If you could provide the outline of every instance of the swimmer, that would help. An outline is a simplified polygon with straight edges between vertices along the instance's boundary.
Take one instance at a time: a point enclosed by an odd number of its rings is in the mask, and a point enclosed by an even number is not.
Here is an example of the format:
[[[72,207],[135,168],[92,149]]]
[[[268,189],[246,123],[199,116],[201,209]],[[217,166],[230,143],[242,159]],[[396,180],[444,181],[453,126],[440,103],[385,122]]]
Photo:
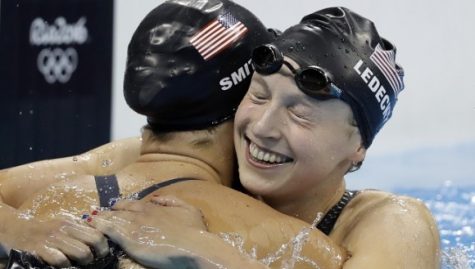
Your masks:
[[[277,212],[261,202],[230,188],[234,172],[234,150],[232,140],[233,125],[231,120],[238,104],[248,89],[252,73],[250,58],[252,48],[271,41],[273,35],[247,10],[227,0],[194,1],[172,0],[164,3],[147,15],[134,34],[129,45],[124,87],[125,98],[130,107],[139,113],[147,116],[148,124],[143,130],[141,155],[137,161],[112,175],[102,176],[77,176],[51,185],[37,191],[16,208],[7,208],[11,212],[2,213],[2,233],[11,235],[0,240],[6,254],[11,247],[36,251],[35,246],[28,246],[29,240],[18,242],[12,235],[28,234],[27,225],[17,227],[19,212],[27,212],[23,223],[32,222],[36,225],[71,216],[81,216],[85,212],[91,212],[99,206],[108,207],[118,196],[140,198],[144,196],[172,194],[199,208],[200,212],[189,210],[200,218],[201,212],[207,219],[206,227],[197,221],[168,224],[174,217],[157,219],[161,233],[175,228],[180,231],[175,234],[168,233],[157,242],[162,254],[161,263],[171,255],[189,258],[200,264],[230,268],[261,268],[265,266],[243,255],[215,235],[221,233],[239,235],[247,252],[255,251],[257,259],[265,258],[267,254],[275,252],[303,230],[309,230],[308,241],[303,245],[302,254],[311,259],[321,268],[340,268],[346,256],[345,251],[335,246],[317,229],[308,229],[309,224]],[[93,260],[87,246],[92,245],[101,256],[105,254],[107,247],[99,237],[77,242],[86,231],[69,233],[70,227],[68,223],[59,225],[60,231],[66,231],[59,240],[62,245],[47,241],[50,234],[30,228],[32,238],[44,237],[45,248],[50,252],[37,254],[49,263],[59,266],[69,266],[69,258],[84,264]],[[221,28],[227,38],[212,41],[203,37],[215,27]],[[287,252],[277,261],[268,265],[273,268],[280,268],[292,254]],[[206,237],[214,241],[212,247],[204,248],[201,242]],[[300,261],[294,268],[313,268]],[[72,243],[67,235],[77,240]],[[165,197],[159,203],[167,203]],[[190,228],[198,226],[197,232]],[[49,228],[55,232],[57,226]],[[11,191],[21,191],[12,187]],[[13,193],[3,197],[13,197]]]
[[[346,190],[344,175],[360,167],[375,136],[391,116],[399,94],[403,89],[403,69],[395,62],[396,48],[388,41],[380,36],[371,21],[345,8],[328,8],[305,16],[300,23],[288,29],[273,42],[256,48],[253,52],[252,61],[256,71],[248,92],[241,103],[235,116],[234,139],[238,160],[240,180],[243,186],[254,195],[280,212],[311,223],[319,212],[325,215],[316,226],[329,236],[331,241],[347,250],[349,255],[342,268],[349,269],[386,268],[415,268],[429,269],[440,268],[439,234],[434,219],[422,202],[412,198],[374,190],[352,191]],[[156,249],[143,247],[133,236],[133,232],[143,225],[141,218],[144,214],[155,214],[156,219],[163,215],[159,210],[139,210],[141,205],[136,203],[137,214],[131,211],[134,205],[131,201],[122,211],[105,213],[96,217],[96,225],[115,241],[125,242],[131,255],[136,252],[151,265]],[[114,216],[133,218],[134,214],[140,217],[128,225],[129,231],[118,234],[109,231],[118,224]]]

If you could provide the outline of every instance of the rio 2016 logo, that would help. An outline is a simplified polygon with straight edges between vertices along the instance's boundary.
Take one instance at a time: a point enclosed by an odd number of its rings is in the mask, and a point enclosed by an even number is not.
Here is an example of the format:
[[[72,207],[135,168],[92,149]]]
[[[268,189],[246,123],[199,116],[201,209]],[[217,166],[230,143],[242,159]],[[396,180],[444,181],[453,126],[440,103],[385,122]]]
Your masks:
[[[38,56],[37,63],[38,69],[44,76],[46,81],[51,84],[54,84],[55,82],[66,83],[69,81],[73,73],[76,69],[78,64],[78,58],[77,51],[73,48],[68,48],[65,50],[58,48],[53,49],[45,48],[40,53]]]
[[[76,23],[68,24],[64,17],[58,17],[51,25],[43,19],[39,18],[34,19],[30,28],[30,43],[31,45],[44,47],[37,56],[37,66],[39,71],[44,77],[47,83],[52,84],[57,82],[64,84],[70,80],[79,63],[79,58],[77,50],[72,45],[76,44],[79,45],[84,44],[88,38],[88,31],[85,25],[86,21],[86,17],[81,17]],[[64,49],[58,46],[69,46]]]

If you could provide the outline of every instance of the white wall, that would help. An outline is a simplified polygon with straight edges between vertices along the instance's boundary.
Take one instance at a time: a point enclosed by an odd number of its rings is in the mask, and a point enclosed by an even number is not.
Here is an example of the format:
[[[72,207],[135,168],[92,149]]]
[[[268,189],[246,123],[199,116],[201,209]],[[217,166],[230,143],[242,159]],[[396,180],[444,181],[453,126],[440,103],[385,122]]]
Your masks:
[[[475,1],[471,0],[446,1],[438,0],[407,0],[391,1],[361,0],[357,1],[303,0],[235,0],[252,11],[269,27],[283,29],[297,22],[304,15],[328,6],[345,6],[373,20],[381,34],[395,43],[398,49],[398,62],[404,67],[406,75],[406,89],[401,94],[393,117],[379,134],[369,152],[368,157],[363,169],[350,177],[350,185],[358,188],[368,186],[383,188],[391,188],[395,186],[437,186],[447,179],[459,184],[475,184],[475,144],[475,41]],[[138,1],[116,0],[114,47],[113,114],[113,139],[138,135],[140,127],[145,123],[145,119],[128,109],[122,95],[122,83],[126,54],[126,47],[133,32],[142,18],[152,9],[164,1],[142,0]]]

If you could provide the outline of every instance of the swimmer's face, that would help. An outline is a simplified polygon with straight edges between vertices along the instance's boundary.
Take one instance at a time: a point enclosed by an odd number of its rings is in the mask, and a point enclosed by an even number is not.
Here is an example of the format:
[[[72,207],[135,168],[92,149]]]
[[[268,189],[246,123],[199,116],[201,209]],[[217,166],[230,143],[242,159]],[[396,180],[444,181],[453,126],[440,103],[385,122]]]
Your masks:
[[[296,85],[291,72],[284,65],[279,72],[274,74],[265,76],[255,73],[249,90],[240,105],[236,114],[234,136],[241,182],[251,192],[264,198],[269,202],[273,199],[292,199],[315,195],[317,190],[341,179],[350,167],[352,161],[361,161],[364,157],[364,149],[361,145],[361,138],[357,128],[354,123],[352,112],[349,106],[341,100],[333,99],[322,101],[310,97],[303,93]]]

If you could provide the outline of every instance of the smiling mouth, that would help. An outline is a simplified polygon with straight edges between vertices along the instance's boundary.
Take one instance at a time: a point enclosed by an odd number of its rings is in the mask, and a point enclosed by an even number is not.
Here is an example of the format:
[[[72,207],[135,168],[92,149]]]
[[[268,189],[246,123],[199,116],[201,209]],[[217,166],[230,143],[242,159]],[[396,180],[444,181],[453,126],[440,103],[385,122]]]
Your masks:
[[[249,149],[249,153],[251,160],[263,164],[272,165],[276,165],[288,163],[293,161],[293,159],[284,155],[269,151],[263,149],[258,146],[254,143],[248,140]]]

